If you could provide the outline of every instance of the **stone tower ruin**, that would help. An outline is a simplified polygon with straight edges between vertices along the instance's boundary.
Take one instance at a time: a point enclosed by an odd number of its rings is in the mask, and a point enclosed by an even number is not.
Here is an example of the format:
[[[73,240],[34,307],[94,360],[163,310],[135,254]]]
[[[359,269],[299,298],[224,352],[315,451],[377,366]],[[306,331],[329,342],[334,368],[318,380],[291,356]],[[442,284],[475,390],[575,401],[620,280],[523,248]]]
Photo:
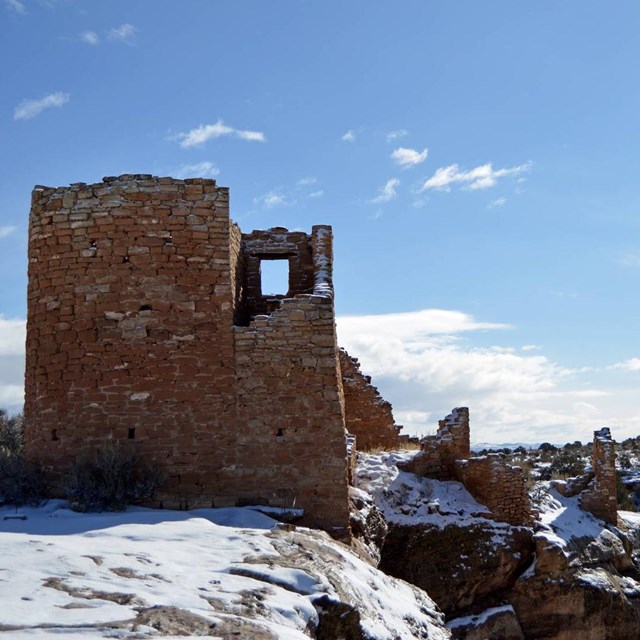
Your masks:
[[[121,175],[96,184],[77,183],[63,188],[36,187],[33,192],[30,225],[25,421],[27,456],[44,464],[54,480],[60,478],[78,456],[93,449],[106,438],[138,443],[146,457],[162,464],[169,474],[158,500],[166,507],[226,506],[259,503],[304,508],[307,524],[340,531],[348,528],[347,461],[344,394],[336,340],[332,278],[332,232],[329,226],[314,226],[310,234],[279,228],[245,234],[229,219],[229,191],[208,179],[179,180],[141,175]],[[281,296],[264,296],[261,286],[261,263],[266,260],[286,260],[289,268],[289,290]]]

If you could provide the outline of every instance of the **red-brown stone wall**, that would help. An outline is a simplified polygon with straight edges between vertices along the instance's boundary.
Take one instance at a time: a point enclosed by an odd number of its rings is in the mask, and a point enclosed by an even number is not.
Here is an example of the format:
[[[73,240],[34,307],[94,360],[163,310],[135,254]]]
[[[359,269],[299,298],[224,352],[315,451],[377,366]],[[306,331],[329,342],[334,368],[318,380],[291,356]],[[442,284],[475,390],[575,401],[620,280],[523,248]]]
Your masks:
[[[169,476],[158,498],[164,506],[185,507],[264,503],[305,508],[306,522],[340,532],[348,527],[347,466],[343,397],[337,354],[331,280],[331,228],[315,226],[311,234],[281,230],[243,235],[229,219],[228,191],[207,179],[177,180],[141,175],[124,175],[91,185],[79,184],[57,189],[38,187],[34,190],[30,226],[25,423],[27,455],[44,464],[58,482],[75,459],[107,438],[137,442],[146,458],[164,465]],[[270,316],[255,316],[261,300],[251,299],[247,267],[263,249],[271,257],[284,242],[290,264],[295,266],[292,289],[307,288],[309,293],[274,301]],[[233,326],[240,317],[248,326]]]
[[[380,447],[385,449],[400,448],[405,439],[401,438],[399,433],[402,427],[395,425],[391,404],[383,399],[376,388],[371,384],[371,380],[361,372],[358,360],[352,357],[344,350],[340,348],[339,355],[345,402],[345,415],[348,432],[356,436],[358,449],[362,451]]]
[[[488,454],[490,455],[456,461],[456,469],[458,478],[469,492],[480,502],[489,508],[496,520],[508,522],[511,524],[528,526],[532,524],[532,516],[530,503],[526,487],[524,475],[521,468],[512,466],[507,464],[502,454]]]
[[[164,493],[173,495],[172,503],[196,504],[199,496],[210,495],[219,479],[211,470],[211,459],[223,470],[231,452],[221,449],[214,433],[235,427],[235,379],[232,323],[233,301],[230,274],[228,191],[211,180],[196,179],[183,181],[147,176],[122,176],[91,185],[79,184],[60,189],[36,188],[33,193],[30,229],[25,425],[27,453],[61,474],[80,453],[106,437],[139,442],[148,457],[165,463],[170,473]],[[214,379],[216,392],[209,393]]]
[[[592,455],[592,462],[594,477],[579,497],[580,506],[604,521],[615,525],[617,521],[617,483],[615,463],[615,443],[612,438],[609,428],[606,427],[594,432],[594,437]]]

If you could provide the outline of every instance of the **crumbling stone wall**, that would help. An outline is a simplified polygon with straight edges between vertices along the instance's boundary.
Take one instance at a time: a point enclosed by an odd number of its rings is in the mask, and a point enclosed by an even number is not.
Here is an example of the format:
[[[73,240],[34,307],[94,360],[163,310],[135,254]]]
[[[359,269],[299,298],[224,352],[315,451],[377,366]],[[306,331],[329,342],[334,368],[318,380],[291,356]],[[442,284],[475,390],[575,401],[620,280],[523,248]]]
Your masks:
[[[503,454],[489,454],[489,455],[456,461],[456,469],[458,477],[468,491],[480,502],[489,508],[496,520],[507,522],[514,525],[531,525],[533,521],[530,502],[526,488],[525,478],[521,468],[508,465]]]
[[[397,464],[399,468],[424,476],[446,481],[453,480],[462,482],[467,490],[490,510],[496,519],[518,525],[530,525],[532,521],[531,507],[526,488],[524,475],[521,468],[508,465],[501,453],[471,459],[469,410],[465,407],[459,407],[440,421],[437,433],[422,439],[420,452],[409,462]]]
[[[436,434],[427,436],[420,441],[421,450],[412,461],[404,465],[403,468],[419,475],[432,477],[441,480],[457,480],[456,460],[470,458],[470,440],[469,411],[467,407],[453,408],[451,413],[438,423],[438,430]]]
[[[610,429],[606,427],[594,432],[594,437],[592,455],[593,478],[580,494],[579,499],[580,507],[608,523],[617,524],[617,486],[615,462],[615,443],[611,436]]]
[[[314,279],[304,275],[304,283],[311,282],[311,293],[296,293],[295,297],[280,299],[270,314],[253,314],[248,326],[235,326],[236,367],[238,386],[238,422],[248,426],[242,433],[235,434],[242,451],[242,468],[237,469],[241,486],[248,487],[246,499],[250,501],[258,490],[262,501],[278,504],[278,495],[285,491],[287,504],[306,505],[309,524],[332,523],[332,527],[344,527],[348,520],[347,455],[343,397],[337,347],[330,275],[332,266],[330,227],[316,226],[310,237],[302,233],[289,233],[282,229],[273,229],[273,235],[263,232],[243,235],[243,252],[249,259],[264,252],[274,253],[281,249],[288,253],[290,264],[323,264],[326,271],[314,267]],[[245,309],[264,309],[259,282],[250,286]],[[294,277],[290,277],[290,291],[298,286]],[[306,257],[303,261],[297,254],[298,250]],[[277,494],[270,498],[269,490]],[[289,246],[294,237],[295,247]],[[259,479],[255,470],[260,469]]]
[[[310,523],[334,530],[348,527],[347,462],[342,388],[337,355],[331,279],[331,233],[328,227],[315,227],[311,235],[280,229],[243,235],[229,219],[228,190],[206,179],[178,180],[141,175],[125,175],[90,185],[80,183],[61,188],[36,187],[33,192],[30,225],[25,422],[27,455],[43,463],[58,480],[80,454],[93,449],[104,437],[138,442],[147,457],[164,465],[170,474],[159,498],[164,506],[189,507],[264,502],[304,507]],[[287,298],[265,301],[260,290],[260,260],[285,254],[292,270]]]
[[[359,450],[368,450],[378,447],[389,449],[401,447],[406,439],[400,436],[401,426],[395,424],[391,404],[383,399],[375,386],[371,385],[371,378],[362,373],[357,359],[350,356],[344,349],[340,349],[339,355],[345,401],[345,413],[347,429],[349,433],[356,436]]]

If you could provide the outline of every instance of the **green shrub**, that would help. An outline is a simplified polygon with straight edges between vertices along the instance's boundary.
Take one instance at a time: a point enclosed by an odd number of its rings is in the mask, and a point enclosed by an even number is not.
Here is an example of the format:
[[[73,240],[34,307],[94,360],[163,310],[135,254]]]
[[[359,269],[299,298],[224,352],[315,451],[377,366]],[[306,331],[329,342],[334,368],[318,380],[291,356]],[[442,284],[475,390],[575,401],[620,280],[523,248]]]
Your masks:
[[[99,445],[93,456],[85,456],[79,459],[70,470],[66,484],[66,492],[69,498],[71,508],[77,511],[123,511],[128,504],[134,504],[153,497],[164,479],[164,473],[156,466],[144,460],[137,446],[109,440]]]

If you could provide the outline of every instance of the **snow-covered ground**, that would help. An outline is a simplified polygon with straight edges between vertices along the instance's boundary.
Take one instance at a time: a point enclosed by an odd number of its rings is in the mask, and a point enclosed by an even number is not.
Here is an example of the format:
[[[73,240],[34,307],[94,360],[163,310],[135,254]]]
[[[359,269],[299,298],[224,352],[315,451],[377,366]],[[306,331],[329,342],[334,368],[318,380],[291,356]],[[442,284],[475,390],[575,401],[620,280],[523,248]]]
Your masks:
[[[345,547],[319,532],[305,529],[282,530],[272,518],[252,509],[212,509],[181,512],[132,508],[123,513],[81,514],[70,511],[62,501],[50,501],[42,508],[0,509],[0,636],[18,640],[37,638],[75,639],[114,638],[149,638],[158,634],[149,615],[150,607],[174,607],[204,634],[220,637],[237,630],[241,638],[280,638],[286,640],[307,640],[318,621],[318,598],[324,597],[358,606],[363,630],[376,640],[426,638],[437,640],[449,637],[431,600],[419,590],[387,576],[357,558]]]
[[[462,527],[478,524],[494,528],[498,538],[511,527],[508,524],[487,519],[490,513],[489,509],[474,499],[460,482],[429,479],[398,469],[397,464],[408,460],[417,454],[415,450],[407,452],[385,452],[378,454],[359,454],[355,485],[358,489],[370,494],[388,522],[400,525],[428,524],[443,529],[451,524]]]

